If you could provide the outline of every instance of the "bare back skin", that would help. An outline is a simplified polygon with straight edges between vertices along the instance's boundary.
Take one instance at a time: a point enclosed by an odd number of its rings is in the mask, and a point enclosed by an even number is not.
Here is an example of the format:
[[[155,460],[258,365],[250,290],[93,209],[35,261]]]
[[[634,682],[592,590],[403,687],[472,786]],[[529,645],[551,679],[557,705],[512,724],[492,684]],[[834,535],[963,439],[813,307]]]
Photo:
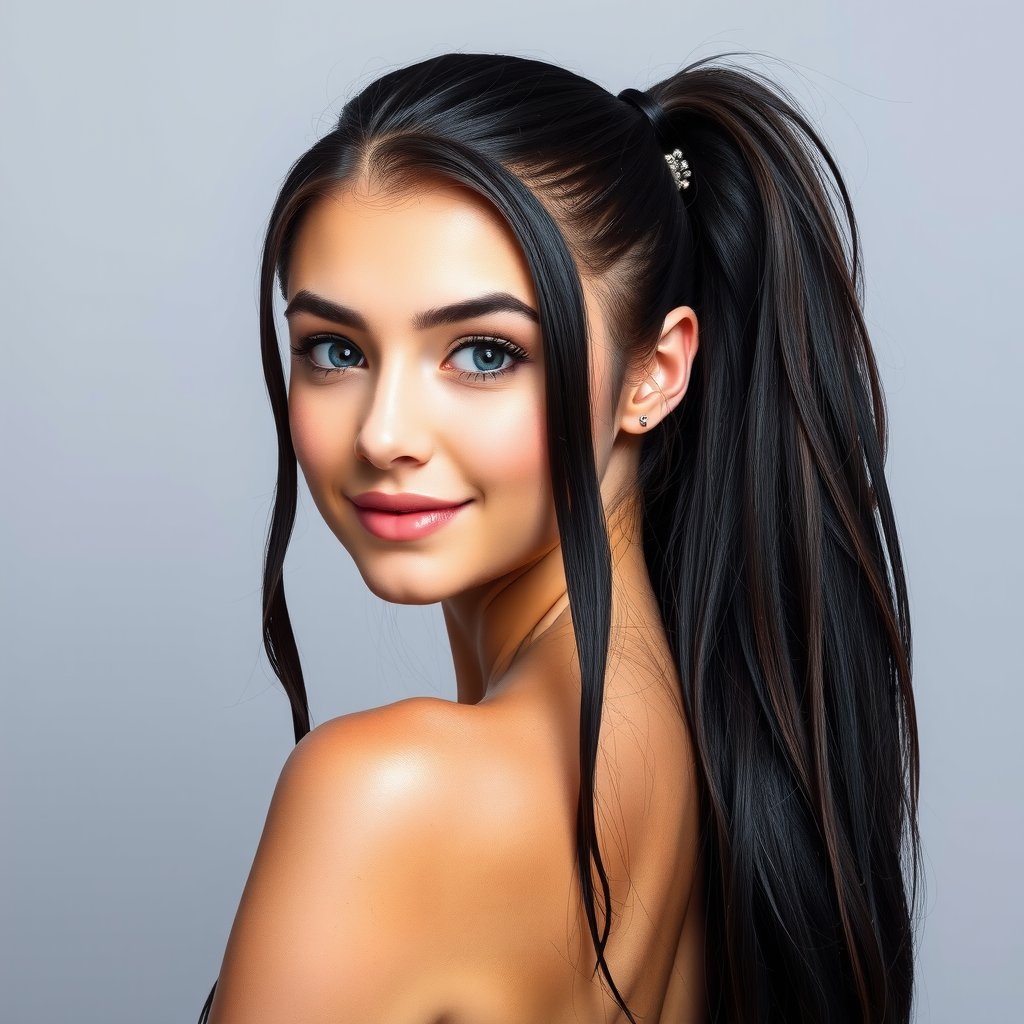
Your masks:
[[[493,907],[451,896],[449,917],[437,924],[436,943],[451,948],[453,967],[410,1013],[408,1024],[559,1024],[626,1021],[600,970],[594,975],[595,953],[579,891],[575,858],[576,799],[579,783],[579,672],[569,613],[566,608],[484,699],[475,705],[446,704],[451,727],[438,731],[454,779],[473,780],[471,785],[456,784],[450,798],[451,826],[443,841],[459,836],[455,856],[470,867],[488,861],[495,891]],[[698,811],[695,769],[675,671],[652,598],[637,607],[634,599],[626,625],[612,631],[596,777],[598,838],[610,888],[614,918],[606,951],[614,982],[639,1022],[683,1024],[705,1021],[701,881],[697,847]],[[593,869],[599,925],[603,924],[599,878]]]
[[[290,1019],[398,1024],[586,1024],[626,1021],[599,971],[577,879],[575,826],[579,773],[580,680],[569,609],[555,607],[524,651],[476,703],[416,697],[326,722],[301,742],[282,773],[229,942],[210,1019],[220,1024]],[[632,602],[625,616],[613,593],[613,618],[596,772],[596,830],[610,889],[613,918],[606,954],[614,982],[637,1021],[694,1024],[706,1021],[696,775],[675,673],[653,604]],[[361,860],[365,834],[373,835],[373,861]],[[601,887],[593,869],[599,928],[603,923]]]
[[[697,873],[698,806],[691,747],[668,649],[637,658],[637,644],[628,644],[608,677],[596,775],[598,838],[609,882],[614,917],[606,953],[614,981],[638,1020],[678,1023],[703,1020],[703,920]],[[545,689],[545,677],[576,670],[577,663],[566,611],[519,671],[535,676],[536,685],[523,684],[504,701],[500,692],[476,707],[487,712],[481,724],[482,743],[517,753],[526,800],[537,812],[536,834],[551,870],[537,883],[535,908],[537,958],[506,979],[496,1005],[480,1005],[468,1000],[444,1024],[509,1024],[526,1020],[606,1022],[625,1021],[600,970],[592,977],[595,953],[579,891],[575,854],[576,795],[578,790],[579,699],[565,700],[566,688]],[[516,1013],[517,994],[545,992],[544,1011],[533,1019]],[[592,874],[598,894],[601,886],[595,869]]]

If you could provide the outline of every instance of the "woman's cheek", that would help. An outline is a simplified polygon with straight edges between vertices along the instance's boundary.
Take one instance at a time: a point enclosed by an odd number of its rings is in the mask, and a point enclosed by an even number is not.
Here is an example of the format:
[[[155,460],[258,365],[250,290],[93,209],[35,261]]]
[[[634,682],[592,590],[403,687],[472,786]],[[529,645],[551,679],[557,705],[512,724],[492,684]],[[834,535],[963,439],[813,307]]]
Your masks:
[[[486,433],[473,432],[476,464],[479,468],[479,486],[492,500],[492,514],[500,512],[501,531],[511,544],[513,536],[520,538],[516,547],[530,552],[548,545],[557,534],[557,523],[554,515],[546,437],[545,411],[541,403],[530,402],[506,411],[504,415],[489,415]]]
[[[474,462],[486,473],[486,481],[499,490],[503,484],[517,489],[526,484],[536,492],[539,479],[547,480],[547,455],[543,405],[535,401],[532,395],[508,395],[509,401],[504,403],[493,402],[486,416],[477,416],[477,424],[466,424],[465,437],[472,440],[474,448]]]
[[[296,389],[289,393],[289,422],[291,437],[297,460],[311,489],[316,488],[316,482],[328,476],[344,452],[345,436],[341,431],[341,425],[332,423],[332,417],[314,397]]]

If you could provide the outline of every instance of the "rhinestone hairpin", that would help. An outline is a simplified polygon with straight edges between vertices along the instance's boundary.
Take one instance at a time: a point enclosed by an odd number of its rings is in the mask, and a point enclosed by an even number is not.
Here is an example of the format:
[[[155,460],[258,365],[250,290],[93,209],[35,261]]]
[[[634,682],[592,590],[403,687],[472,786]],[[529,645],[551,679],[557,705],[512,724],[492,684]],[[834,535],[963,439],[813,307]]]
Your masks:
[[[688,162],[679,148],[675,148],[671,153],[665,154],[665,158],[671,170],[676,182],[677,188],[681,190],[689,187],[692,174]]]

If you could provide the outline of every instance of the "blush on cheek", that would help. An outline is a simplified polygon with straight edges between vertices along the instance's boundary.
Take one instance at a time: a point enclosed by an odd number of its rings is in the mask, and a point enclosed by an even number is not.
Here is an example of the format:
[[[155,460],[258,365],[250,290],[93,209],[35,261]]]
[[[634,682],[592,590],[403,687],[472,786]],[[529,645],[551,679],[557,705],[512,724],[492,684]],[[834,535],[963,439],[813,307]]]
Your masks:
[[[292,442],[296,457],[308,481],[312,484],[311,476],[326,472],[344,450],[343,446],[345,435],[339,425],[334,425],[317,408],[317,404],[298,397],[291,397],[289,403],[289,424]]]
[[[478,424],[465,436],[472,437],[476,464],[487,467],[487,478],[499,487],[502,481],[513,484],[529,483],[535,487],[548,486],[546,435],[543,405],[531,403],[512,405],[501,413],[497,408],[492,408],[487,416],[480,416]]]
[[[526,412],[520,409],[515,416],[489,418],[485,435],[475,435],[476,463],[481,469],[479,480],[494,500],[492,515],[500,508],[498,534],[507,539],[520,558],[531,558],[550,545],[558,535],[552,500],[543,405]]]
[[[525,482],[531,482],[540,490],[549,488],[548,456],[545,438],[546,433],[540,424],[519,424],[516,430],[505,435],[506,440],[499,458],[506,477]]]
[[[292,443],[298,461],[304,468],[308,461],[307,454],[315,436],[309,417],[304,414],[304,408],[301,402],[290,399],[288,408],[289,414],[289,426]]]

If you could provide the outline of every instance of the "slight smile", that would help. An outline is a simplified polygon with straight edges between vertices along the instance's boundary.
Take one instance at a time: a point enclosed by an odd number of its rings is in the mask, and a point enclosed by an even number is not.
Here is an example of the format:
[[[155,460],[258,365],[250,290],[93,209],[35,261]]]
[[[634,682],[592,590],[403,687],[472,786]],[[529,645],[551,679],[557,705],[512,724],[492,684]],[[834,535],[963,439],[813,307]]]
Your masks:
[[[390,541],[401,541],[418,539],[434,532],[454,519],[460,510],[470,503],[472,499],[459,504],[417,509],[406,511],[390,511],[379,508],[364,507],[352,501],[357,517],[364,528],[371,534],[379,539]]]

